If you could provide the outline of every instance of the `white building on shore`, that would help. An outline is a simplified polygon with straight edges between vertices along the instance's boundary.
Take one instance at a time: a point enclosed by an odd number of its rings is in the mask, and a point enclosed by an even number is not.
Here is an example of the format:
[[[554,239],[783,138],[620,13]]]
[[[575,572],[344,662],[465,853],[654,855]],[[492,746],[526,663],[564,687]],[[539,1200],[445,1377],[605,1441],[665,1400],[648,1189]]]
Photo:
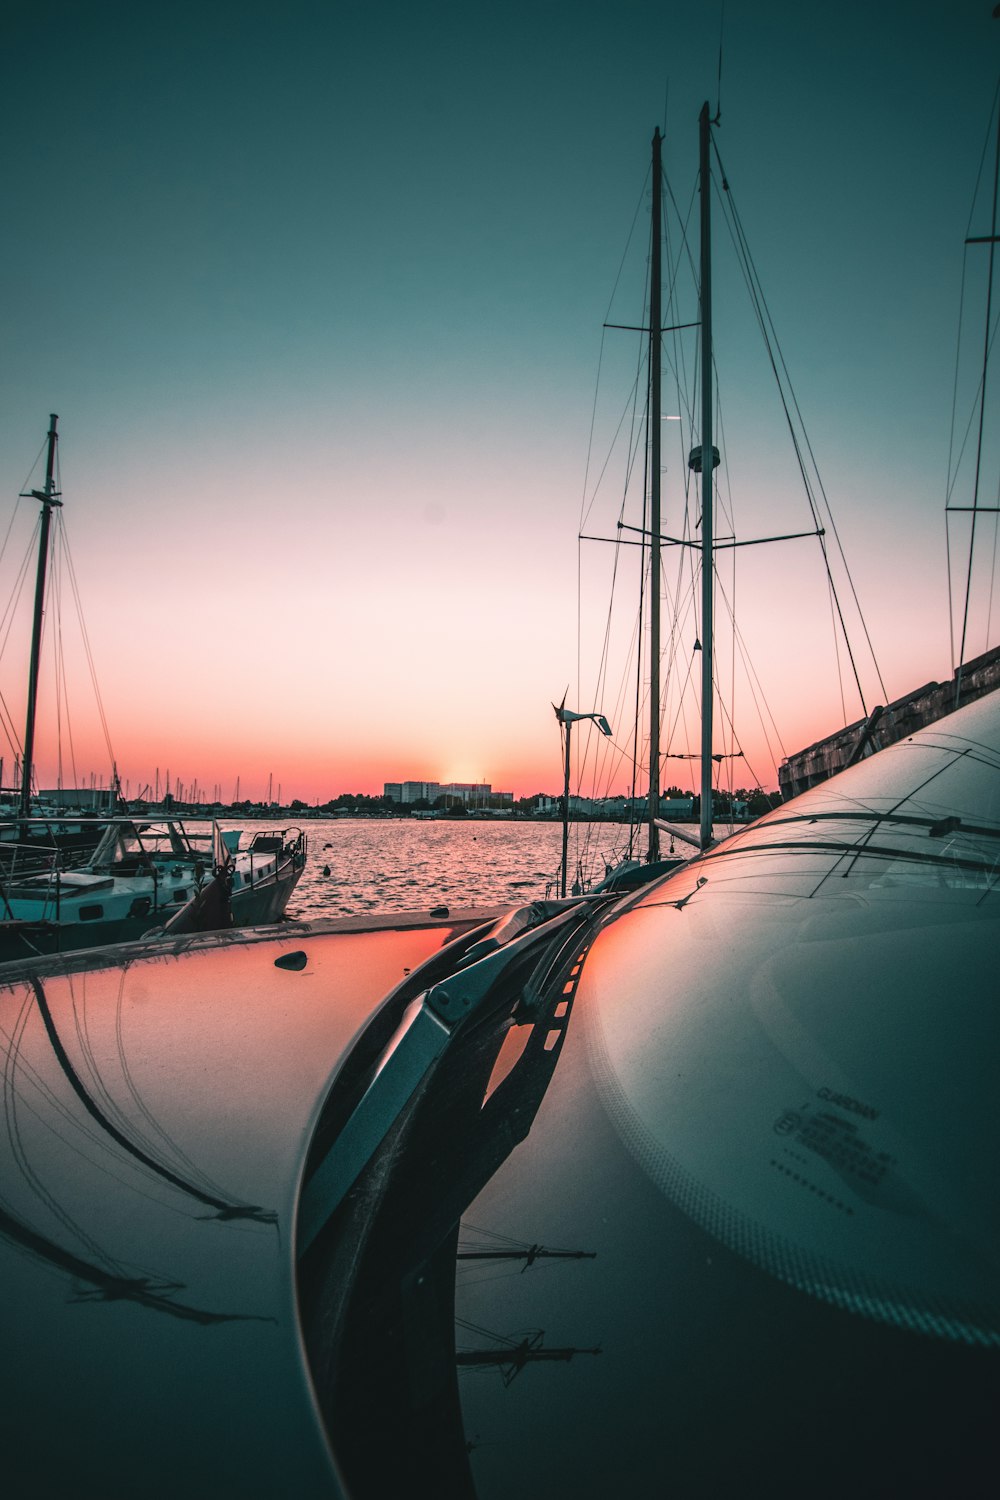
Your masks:
[[[418,781],[407,781],[399,783],[384,783],[384,797],[402,805],[412,805],[421,799],[432,805],[443,796],[471,810],[513,806],[513,792],[494,791],[489,783],[445,783]]]

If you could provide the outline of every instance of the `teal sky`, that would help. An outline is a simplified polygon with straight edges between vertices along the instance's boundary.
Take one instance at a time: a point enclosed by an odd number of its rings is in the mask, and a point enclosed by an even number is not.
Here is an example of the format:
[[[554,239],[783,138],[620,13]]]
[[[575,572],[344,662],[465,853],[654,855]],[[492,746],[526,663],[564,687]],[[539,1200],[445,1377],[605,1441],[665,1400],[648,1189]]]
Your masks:
[[[614,4],[181,3],[169,5],[9,3],[1,59],[0,487],[5,525],[54,411],[59,413],[65,514],[113,744],[133,787],[160,770],[260,796],[271,772],[286,798],[378,789],[387,778],[482,779],[523,794],[559,784],[559,745],[549,703],[576,679],[576,546],[601,325],[645,176],[652,126],[666,121],[668,170],[690,191],[701,100],[717,101],[720,5],[619,0]],[[718,139],[867,614],[890,696],[950,672],[943,513],[964,239],[1000,61],[1000,28],[988,3],[838,4],[727,0]],[[795,574],[757,603],[763,658],[788,751],[838,726],[839,700],[825,694],[798,622],[810,589]],[[734,361],[725,407],[759,456],[767,451],[743,338],[717,328],[716,353]],[[4,700],[17,705],[22,658],[11,648],[0,661]]]

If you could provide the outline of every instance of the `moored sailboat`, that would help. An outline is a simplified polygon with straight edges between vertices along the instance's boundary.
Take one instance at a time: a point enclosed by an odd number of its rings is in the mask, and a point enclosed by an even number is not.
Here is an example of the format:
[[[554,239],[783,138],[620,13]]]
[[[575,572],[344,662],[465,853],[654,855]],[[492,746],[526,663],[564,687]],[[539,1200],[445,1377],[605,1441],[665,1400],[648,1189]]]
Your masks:
[[[0,961],[136,940],[166,926],[173,932],[271,923],[281,919],[305,865],[308,841],[299,827],[257,830],[242,849],[239,830],[221,832],[216,825],[201,834],[183,821],[142,822],[121,817],[108,822],[94,852],[86,862],[75,867],[35,871],[11,878],[0,877]],[[204,891],[212,885],[218,898],[210,904]]]
[[[52,413],[46,437],[45,479],[42,488],[25,491],[19,498],[39,501],[39,536],[36,561],[22,754],[15,758],[15,766],[20,768],[19,784],[12,791],[17,800],[8,817],[0,817],[0,874],[11,875],[18,864],[22,869],[38,862],[45,864],[48,856],[55,852],[82,857],[95,848],[104,825],[102,818],[66,817],[61,810],[38,805],[33,796],[33,778],[44,617],[46,612],[53,514],[64,504],[56,480],[56,459],[58,439],[58,415]],[[117,788],[113,783],[108,793],[108,812],[118,810]]]
[[[628,443],[625,486],[613,535],[594,535],[584,526],[608,467],[609,454],[596,467],[600,477],[582,515],[579,542],[609,543],[616,559],[611,572],[612,597],[620,587],[619,548],[640,548],[639,617],[631,624],[632,640],[612,720],[623,726],[613,753],[605,746],[594,758],[594,781],[603,776],[608,790],[623,763],[633,767],[632,809],[641,803],[646,847],[639,849],[638,820],[631,826],[627,855],[606,862],[607,878],[638,883],[665,870],[660,847],[667,838],[671,857],[681,843],[703,851],[711,847],[728,817],[731,830],[747,817],[746,803],[757,801],[754,816],[777,800],[761,790],[766,782],[751,768],[738,725],[757,720],[776,779],[778,766],[764,721],[775,723],[735,611],[737,549],[812,539],[818,541],[817,588],[829,597],[835,645],[830,659],[830,698],[848,661],[863,712],[868,713],[859,652],[849,639],[847,619],[856,610],[873,678],[883,685],[870,637],[767,307],[724,174],[720,184],[712,178],[715,120],[706,103],[699,118],[698,186],[700,241],[692,255],[685,226],[682,250],[674,258],[690,263],[697,304],[696,316],[678,296],[679,269],[663,263],[667,195],[661,192],[663,138],[657,128],[652,141],[651,233],[646,317],[640,322],[605,323],[605,329],[642,333],[646,376],[645,465],[637,464],[631,438]],[[714,348],[712,208],[713,190],[719,193],[741,276],[749,294],[754,333],[763,339],[764,363],[789,432],[795,482],[784,486],[789,498],[804,489],[811,527],[746,539],[736,531],[731,477],[721,481],[722,418]],[[665,765],[672,759],[694,766],[689,801],[696,831],[661,816]],[[677,513],[669,526],[663,516],[661,431],[665,422],[678,422],[683,448],[683,481],[675,485]],[[591,696],[602,712],[612,677],[611,608],[602,627],[596,687]],[[670,366],[677,384],[675,416],[666,414],[661,394],[661,366]],[[624,520],[634,478],[643,475],[641,519]],[[730,770],[726,793],[721,768],[744,764],[751,790],[738,791]],[[635,714],[625,711],[625,671],[635,670]],[[663,563],[670,550],[679,559],[672,601]],[[757,616],[772,615],[772,591],[757,595]],[[693,353],[677,354],[683,330],[695,330]],[[723,583],[722,558],[733,560],[732,588]],[[716,612],[729,615],[732,631],[716,632]],[[773,490],[766,511],[767,529],[776,531]],[[666,316],[661,306],[661,284],[669,287],[672,301]],[[736,686],[737,668],[744,684],[741,713]],[[625,423],[619,415],[612,442],[618,442]],[[828,529],[837,545],[827,547]],[[779,674],[788,676],[784,656]]]
[[[300,828],[258,830],[241,850],[239,832],[200,831],[182,819],[168,818],[159,823],[133,820],[117,814],[121,800],[116,770],[112,775],[109,815],[80,819],[55,808],[43,816],[32,795],[42,644],[53,517],[63,506],[56,480],[58,417],[52,413],[47,434],[44,486],[22,495],[41,504],[21,773],[16,815],[0,823],[0,962],[42,953],[58,952],[136,939],[168,923],[174,931],[269,923],[281,918],[304,867],[307,840]]]

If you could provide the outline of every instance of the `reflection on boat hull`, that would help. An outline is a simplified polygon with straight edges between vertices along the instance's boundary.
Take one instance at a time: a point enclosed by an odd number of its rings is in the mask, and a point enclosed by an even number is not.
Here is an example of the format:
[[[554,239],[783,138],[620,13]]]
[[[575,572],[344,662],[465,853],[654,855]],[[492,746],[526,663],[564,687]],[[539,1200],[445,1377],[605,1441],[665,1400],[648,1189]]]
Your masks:
[[[301,1159],[331,1074],[359,1028],[408,972],[480,929],[488,913],[470,912],[440,920],[405,912],[376,930],[370,920],[291,924],[284,931],[215,934],[46,958],[8,967],[0,988],[5,1130],[0,1135],[0,1274],[3,1280],[5,1357],[0,1385],[6,1492],[14,1496],[77,1494],[339,1496],[341,1490],[315,1410],[295,1312],[294,1222]]]

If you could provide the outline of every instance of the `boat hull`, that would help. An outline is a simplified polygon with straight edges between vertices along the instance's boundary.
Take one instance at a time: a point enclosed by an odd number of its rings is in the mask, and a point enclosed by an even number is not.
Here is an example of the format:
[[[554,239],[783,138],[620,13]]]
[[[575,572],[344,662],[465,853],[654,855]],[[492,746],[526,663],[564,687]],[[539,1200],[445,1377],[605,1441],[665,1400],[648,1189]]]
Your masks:
[[[32,961],[9,969],[0,984],[7,1128],[0,1130],[0,1274],[5,1288],[0,1403],[5,1486],[11,1496],[74,1494],[340,1496],[343,1492],[318,1418],[299,1333],[294,1249],[298,1186],[309,1140],[329,1084],[358,1030],[407,973],[480,925],[491,914],[472,911],[441,920],[404,912],[377,927],[370,920],[291,924],[286,931],[202,935]],[[62,1394],[54,1411],[53,1371]]]
[[[134,941],[156,931],[205,931],[270,923],[280,920],[305,867],[305,840],[257,834],[255,843],[266,842],[266,847],[237,855],[233,866],[206,881],[204,863],[185,853],[158,863],[155,873],[132,868],[128,862],[109,862],[51,875],[41,873],[20,885],[0,886],[5,914],[0,921],[0,962]]]
[[[105,920],[60,922],[10,920],[0,924],[0,962],[8,962],[41,954],[70,952],[136,941],[155,931],[158,917],[165,924],[174,914],[181,915],[183,909],[172,907],[155,908],[148,902],[139,914]],[[276,922],[281,918],[302,873],[301,865],[270,881],[234,893],[231,899],[231,919],[219,918],[216,926],[253,926]]]
[[[396,1111],[392,1136],[372,1143],[362,1175],[342,1194],[357,1131],[380,1112],[374,1084],[306,1183],[303,1221],[321,1184],[330,1216],[304,1249],[304,1322],[318,1397],[354,1500],[402,1494],[416,1472],[425,1493],[493,1499],[548,1496],[801,1494],[804,1474],[813,1496],[975,1493],[1000,1459],[1000,1269],[995,1164],[1000,1145],[993,1073],[1000,1043],[995,973],[1000,924],[1000,694],[841,774],[653,884],[600,910],[561,955],[522,960],[516,982],[475,989],[459,975],[425,998],[423,1015],[461,1016],[421,1084]],[[390,1073],[419,1035],[412,1020],[385,1049],[386,1104]]]

